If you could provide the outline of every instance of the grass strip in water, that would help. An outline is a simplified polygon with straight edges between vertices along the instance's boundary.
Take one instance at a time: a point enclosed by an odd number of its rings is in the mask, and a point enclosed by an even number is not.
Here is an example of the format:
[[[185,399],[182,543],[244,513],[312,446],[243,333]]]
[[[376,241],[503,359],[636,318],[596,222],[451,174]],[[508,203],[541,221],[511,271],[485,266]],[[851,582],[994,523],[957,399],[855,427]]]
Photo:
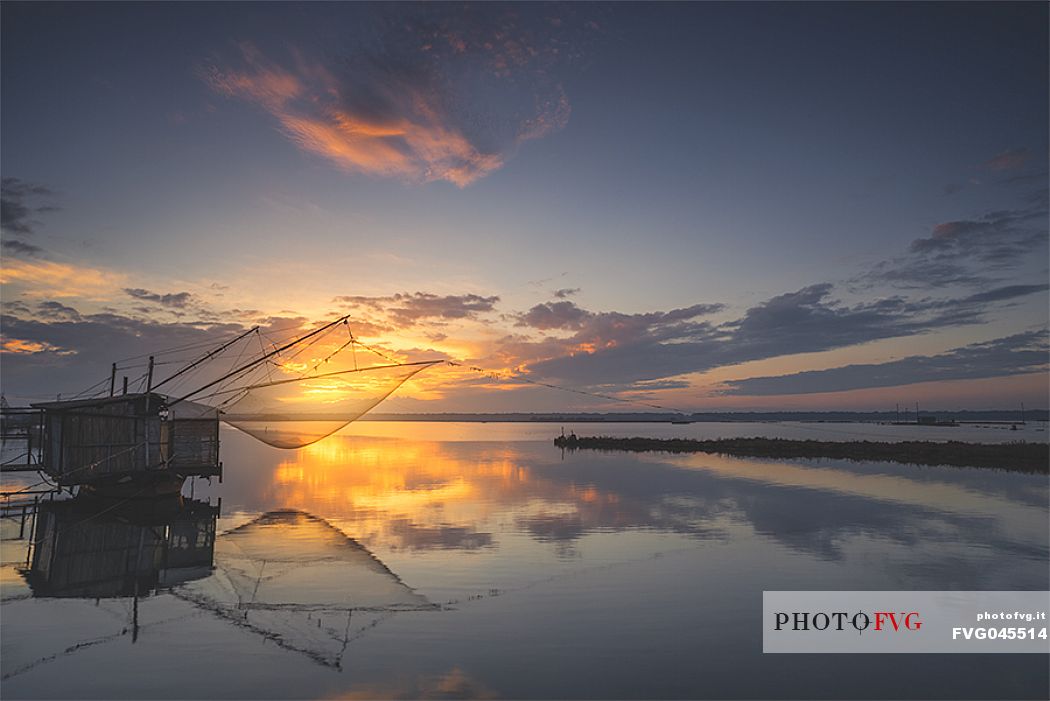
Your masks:
[[[1050,474],[1050,444],[1021,442],[994,444],[953,441],[943,442],[921,441],[886,442],[862,441],[824,441],[753,437],[706,440],[673,438],[665,439],[635,437],[619,438],[604,436],[580,437],[571,435],[555,437],[555,445],[570,450],[584,449],[589,450],[641,452],[653,451],[678,453],[695,452],[713,453],[743,457],[776,458],[823,458],[904,463],[918,465],[940,465],[999,469],[1008,471],[1043,474]]]

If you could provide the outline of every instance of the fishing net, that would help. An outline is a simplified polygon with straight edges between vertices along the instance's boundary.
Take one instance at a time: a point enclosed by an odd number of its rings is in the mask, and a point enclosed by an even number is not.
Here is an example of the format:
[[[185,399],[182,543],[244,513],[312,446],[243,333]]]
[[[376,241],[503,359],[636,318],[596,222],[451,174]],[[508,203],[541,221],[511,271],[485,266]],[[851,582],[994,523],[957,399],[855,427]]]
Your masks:
[[[223,420],[266,444],[280,448],[299,448],[316,442],[340,430],[372,409],[412,377],[430,365],[412,365],[389,364],[311,376],[287,378],[235,390],[225,405]]]
[[[197,403],[211,410],[219,410],[224,421],[270,446],[289,449],[304,447],[333,434],[364,415],[420,371],[443,361],[401,362],[386,353],[355,338],[345,316],[304,334],[300,327],[291,330],[301,335],[286,336],[263,334],[258,326],[191,360],[153,388],[163,388],[176,397],[168,407],[170,412]],[[183,387],[196,389],[177,397]]]

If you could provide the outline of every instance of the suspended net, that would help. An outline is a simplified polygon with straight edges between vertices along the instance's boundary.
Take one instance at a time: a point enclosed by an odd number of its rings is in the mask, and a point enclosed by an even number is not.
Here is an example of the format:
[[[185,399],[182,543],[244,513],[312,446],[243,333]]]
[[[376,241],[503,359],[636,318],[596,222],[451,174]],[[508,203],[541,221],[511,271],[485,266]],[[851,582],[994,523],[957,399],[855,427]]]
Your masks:
[[[495,373],[481,368],[445,360],[402,362],[354,338],[346,315],[305,334],[298,326],[291,330],[300,336],[282,336],[271,329],[265,333],[255,326],[200,356],[178,357],[183,354],[200,353],[201,343],[174,349],[158,363],[182,366],[170,376],[152,387],[153,391],[162,388],[176,398],[170,404],[174,419],[193,410],[203,417],[218,408],[224,421],[271,446],[290,449],[304,447],[331,435],[367,413],[419,372],[438,363],[462,368],[499,381],[514,381],[592,397],[672,411],[685,415],[681,410],[644,401],[551,384],[516,374]],[[154,359],[150,355],[148,369],[142,378],[148,390]],[[196,389],[179,397],[177,393],[195,385]]]
[[[227,423],[272,446],[280,448],[299,448],[318,441],[340,430],[372,409],[412,377],[433,363],[418,365],[391,364],[321,375],[302,379],[294,378],[237,390],[232,401],[226,405],[222,418]]]
[[[312,331],[295,337],[276,340],[253,329],[193,360],[157,386],[197,386],[194,390],[174,400],[169,408],[173,411],[196,403],[220,411],[222,420],[272,447],[292,449],[304,447],[337,432],[372,409],[419,372],[442,361],[423,361],[403,363],[354,338],[346,316]]]

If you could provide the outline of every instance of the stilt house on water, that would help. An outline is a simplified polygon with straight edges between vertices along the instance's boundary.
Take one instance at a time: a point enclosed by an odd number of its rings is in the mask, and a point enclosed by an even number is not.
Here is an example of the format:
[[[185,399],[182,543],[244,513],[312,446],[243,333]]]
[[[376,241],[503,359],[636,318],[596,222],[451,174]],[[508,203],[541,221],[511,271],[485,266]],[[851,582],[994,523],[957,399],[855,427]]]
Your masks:
[[[417,373],[444,360],[397,362],[366,345],[384,361],[361,367],[353,354],[353,367],[319,372],[343,350],[358,345],[344,316],[269,350],[259,337],[261,352],[241,363],[250,340],[260,333],[256,326],[190,362],[163,381],[153,385],[154,357],[150,355],[144,392],[128,393],[126,376],[122,395],[114,396],[117,363],[111,369],[108,397],[37,403],[30,409],[1,408],[1,437],[22,440],[26,447],[19,460],[0,464],[1,471],[41,470],[61,487],[79,486],[87,491],[103,492],[113,496],[142,497],[179,492],[187,477],[223,477],[219,455],[219,425],[220,419],[271,446],[297,449],[328,436],[364,414]],[[176,380],[171,389],[188,381],[197,388],[176,397],[156,392]],[[336,397],[304,403],[305,386],[314,392],[335,390]],[[293,359],[307,348],[324,357],[309,357],[309,365]],[[232,370],[226,370],[224,352],[232,356],[237,348]],[[349,340],[334,337],[344,328]]]
[[[222,466],[219,460],[219,411],[212,407],[189,401],[174,401],[165,395],[148,392],[106,398],[42,403],[33,405],[42,412],[41,424],[43,432],[40,460],[43,471],[61,486],[80,485],[89,490],[119,492],[131,496],[146,496],[179,491],[186,477],[193,476],[221,476]]]

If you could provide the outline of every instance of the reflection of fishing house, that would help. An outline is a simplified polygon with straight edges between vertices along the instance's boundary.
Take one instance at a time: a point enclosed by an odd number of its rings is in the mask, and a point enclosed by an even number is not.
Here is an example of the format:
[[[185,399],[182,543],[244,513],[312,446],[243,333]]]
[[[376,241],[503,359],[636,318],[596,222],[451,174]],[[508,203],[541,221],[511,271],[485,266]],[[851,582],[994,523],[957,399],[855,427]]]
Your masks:
[[[43,412],[44,435],[42,460],[45,472],[63,486],[82,485],[96,488],[123,489],[135,494],[178,491],[186,477],[220,475],[219,448],[219,414],[215,408],[188,401],[174,402],[168,407],[169,397],[155,393],[139,393],[101,399],[55,402],[33,405]]]
[[[105,598],[146,594],[157,586],[169,586],[207,576],[212,571],[218,507],[199,501],[173,499],[164,504],[133,505],[114,511],[110,502],[80,498],[40,504],[35,530],[32,563],[27,579],[36,596]]]

